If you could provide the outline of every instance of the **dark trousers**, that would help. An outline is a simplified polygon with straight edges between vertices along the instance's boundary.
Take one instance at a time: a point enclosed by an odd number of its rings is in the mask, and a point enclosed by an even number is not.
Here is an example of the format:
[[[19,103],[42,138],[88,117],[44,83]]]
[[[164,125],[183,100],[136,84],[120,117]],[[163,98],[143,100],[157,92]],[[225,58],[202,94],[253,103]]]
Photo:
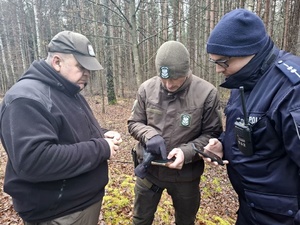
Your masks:
[[[249,206],[246,201],[240,198],[239,201],[239,209],[237,213],[238,214],[237,218],[236,225],[294,225],[299,224],[295,222],[293,217],[289,217],[287,216],[281,215],[266,211],[254,208]]]
[[[199,188],[200,178],[194,181],[188,182],[175,183],[167,182],[160,182],[156,183],[162,190],[155,192],[147,187],[140,178],[137,178],[134,190],[135,194],[133,220],[133,225],[151,225],[154,219],[154,215],[157,209],[157,206],[161,198],[162,192],[163,188],[167,190],[167,193],[172,197],[173,204],[175,211],[175,221],[176,225],[194,225],[196,217],[200,204],[200,190]]]
[[[65,216],[54,219],[49,221],[36,223],[24,222],[24,225],[97,225],[99,217],[101,206],[101,202],[103,201],[100,201],[81,211],[76,212]]]

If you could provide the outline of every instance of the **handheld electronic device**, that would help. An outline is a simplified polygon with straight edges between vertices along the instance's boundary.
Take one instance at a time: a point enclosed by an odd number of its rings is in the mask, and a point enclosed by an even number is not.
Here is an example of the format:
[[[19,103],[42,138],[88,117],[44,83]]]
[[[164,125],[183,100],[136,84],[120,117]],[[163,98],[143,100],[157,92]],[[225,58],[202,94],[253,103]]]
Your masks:
[[[173,162],[174,162],[174,159],[164,159],[166,160],[162,159],[157,159],[159,160],[155,160],[151,161],[151,165],[166,166],[167,166]]]
[[[235,128],[236,138],[239,150],[245,155],[248,156],[253,155],[253,151],[252,134],[251,124],[249,122],[248,116],[246,108],[244,93],[244,88],[242,85],[239,89],[242,103],[242,107],[244,116],[244,118],[237,118],[236,122],[234,124]]]
[[[203,156],[207,158],[209,158],[213,161],[212,162],[216,161],[218,164],[224,166],[222,165],[226,165],[223,162],[223,161],[220,157],[208,150],[204,150],[204,148],[200,149],[197,149],[194,144],[193,142],[192,145],[192,146],[194,150],[195,151]]]

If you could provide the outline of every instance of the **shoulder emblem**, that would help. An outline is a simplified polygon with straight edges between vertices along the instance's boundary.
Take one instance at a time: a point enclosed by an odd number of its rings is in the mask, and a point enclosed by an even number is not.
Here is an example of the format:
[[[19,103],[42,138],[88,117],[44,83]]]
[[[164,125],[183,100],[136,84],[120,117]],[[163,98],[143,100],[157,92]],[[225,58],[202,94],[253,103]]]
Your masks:
[[[276,65],[289,79],[294,85],[298,84],[300,81],[300,65],[298,65],[291,61],[287,60],[286,61],[282,60],[278,60],[276,64]]]

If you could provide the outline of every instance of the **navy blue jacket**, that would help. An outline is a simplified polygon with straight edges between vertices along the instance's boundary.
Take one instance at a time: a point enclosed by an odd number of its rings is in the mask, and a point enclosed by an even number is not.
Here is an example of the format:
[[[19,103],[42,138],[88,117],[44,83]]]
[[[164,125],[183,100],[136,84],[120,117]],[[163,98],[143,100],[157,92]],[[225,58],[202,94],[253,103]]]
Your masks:
[[[25,221],[32,222],[45,221],[72,213],[86,208],[96,202],[100,201],[104,194],[104,188],[108,181],[108,171],[107,160],[110,156],[110,149],[108,143],[102,138],[105,131],[100,127],[87,103],[79,91],[79,86],[71,83],[54,70],[43,60],[34,62],[21,78],[6,94],[1,105],[0,123],[2,143],[8,155],[8,159],[5,177],[4,191],[12,196],[14,208]]]
[[[277,224],[292,224],[293,217],[299,218],[299,205],[300,183],[299,175],[300,159],[300,58],[277,49],[279,53],[273,63],[259,79],[252,89],[245,91],[246,108],[249,116],[249,121],[252,125],[252,135],[254,146],[254,154],[250,156],[246,156],[238,149],[236,139],[234,127],[234,123],[238,117],[243,118],[244,116],[242,108],[240,93],[238,89],[232,89],[230,98],[225,109],[226,121],[226,131],[222,134],[221,139],[224,149],[224,158],[230,162],[227,168],[229,177],[232,184],[239,197],[251,207],[262,212],[281,215],[292,218]],[[266,221],[260,223],[258,217],[255,224],[271,224]]]

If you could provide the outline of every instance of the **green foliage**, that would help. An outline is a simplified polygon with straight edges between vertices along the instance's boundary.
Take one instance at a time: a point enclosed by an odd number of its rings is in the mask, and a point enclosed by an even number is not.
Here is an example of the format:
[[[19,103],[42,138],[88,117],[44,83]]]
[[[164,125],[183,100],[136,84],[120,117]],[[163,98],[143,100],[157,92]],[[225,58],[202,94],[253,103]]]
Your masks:
[[[155,219],[160,221],[160,224],[170,224],[170,221],[172,221],[172,214],[170,213],[169,212],[174,209],[173,208],[172,202],[168,200],[165,200],[163,199],[167,197],[163,195],[160,203],[157,209],[156,215],[154,216],[157,218]]]
[[[217,177],[213,179],[212,184],[213,184],[215,188],[215,192],[220,193],[222,190],[220,183],[220,178]]]
[[[134,186],[135,182],[133,177],[129,175],[118,173],[118,175],[111,179],[106,188],[106,194],[104,197],[102,209],[104,219],[106,224],[117,225],[121,225],[132,224],[132,211],[134,195]],[[168,194],[164,191],[160,202],[158,206],[157,211],[155,215],[154,224],[170,224],[174,219],[174,211],[171,198]],[[216,225],[229,225],[234,224],[233,220],[229,218],[221,218],[218,216],[212,216],[207,214],[203,214],[203,210],[200,209],[197,215],[197,224]],[[212,185],[215,189],[210,189],[207,187],[202,188],[202,198],[206,198],[212,195],[221,191],[220,179],[215,177],[212,181]],[[202,175],[202,182],[207,181],[207,177]]]
[[[200,210],[197,215],[197,221],[199,224],[212,225],[231,225],[235,223],[235,220],[234,220],[230,218],[222,218],[218,216],[211,216],[207,214],[201,214],[201,211],[203,210]]]
[[[207,198],[213,195],[214,194],[220,193],[222,192],[222,188],[221,184],[220,179],[219,177],[211,178],[213,179],[208,179],[208,177],[206,177],[210,174],[203,174],[201,177],[201,183],[208,184],[201,188],[202,196],[202,198]]]
[[[131,209],[133,198],[132,199],[133,193],[133,188],[134,184],[132,180],[132,176],[126,175],[122,175],[119,180],[110,181],[106,188],[106,195],[104,196],[103,203],[102,207],[103,215],[107,224],[131,224]],[[120,185],[112,184],[112,182],[120,182]]]
[[[214,216],[213,218],[215,222],[215,224],[222,225],[230,225],[234,224],[235,221],[232,219],[227,220],[229,221],[222,219],[224,218],[217,217],[219,216]]]
[[[110,105],[116,105],[117,103],[117,99],[111,99],[113,100],[109,100],[108,103]]]

